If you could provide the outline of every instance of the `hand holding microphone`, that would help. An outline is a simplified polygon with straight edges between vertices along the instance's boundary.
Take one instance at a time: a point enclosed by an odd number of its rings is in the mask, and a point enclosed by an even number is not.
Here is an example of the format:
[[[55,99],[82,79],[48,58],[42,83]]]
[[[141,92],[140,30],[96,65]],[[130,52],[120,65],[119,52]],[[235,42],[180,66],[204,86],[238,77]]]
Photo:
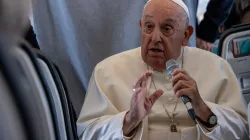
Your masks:
[[[202,99],[200,95],[198,90],[196,81],[191,77],[188,74],[185,70],[179,68],[177,64],[174,60],[169,60],[166,65],[168,74],[171,75],[172,79],[173,88],[174,92],[178,98],[182,98],[182,100],[186,106],[189,114],[193,120],[195,120],[195,116],[197,116],[201,119],[205,121],[207,120],[207,115],[208,117],[211,113],[210,109],[207,106]],[[194,113],[195,111],[195,115]]]

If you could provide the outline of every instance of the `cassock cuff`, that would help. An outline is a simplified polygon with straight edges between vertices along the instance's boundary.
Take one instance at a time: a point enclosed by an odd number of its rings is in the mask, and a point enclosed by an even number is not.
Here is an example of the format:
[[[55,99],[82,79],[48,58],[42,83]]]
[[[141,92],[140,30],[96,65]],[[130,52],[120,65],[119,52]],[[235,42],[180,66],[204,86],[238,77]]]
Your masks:
[[[125,140],[129,140],[133,139],[138,132],[138,131],[142,129],[142,123],[140,123],[135,129],[133,132],[133,134],[129,137],[127,137],[123,135],[123,139]]]
[[[198,120],[197,123],[199,127],[205,135],[206,134],[207,134],[211,132],[218,127],[218,122],[217,125],[212,128],[208,128],[200,123]]]
[[[123,136],[123,139],[126,140],[130,140],[134,137],[136,133],[135,133],[130,137]]]
[[[198,127],[199,127],[203,134],[210,138],[211,139],[219,139],[221,138],[220,129],[220,121],[221,123],[220,119],[219,114],[217,111],[216,106],[210,103],[205,101],[205,103],[211,111],[212,112],[216,115],[218,120],[217,121],[217,125],[215,127],[211,128],[207,128],[204,126],[198,121],[197,122]]]

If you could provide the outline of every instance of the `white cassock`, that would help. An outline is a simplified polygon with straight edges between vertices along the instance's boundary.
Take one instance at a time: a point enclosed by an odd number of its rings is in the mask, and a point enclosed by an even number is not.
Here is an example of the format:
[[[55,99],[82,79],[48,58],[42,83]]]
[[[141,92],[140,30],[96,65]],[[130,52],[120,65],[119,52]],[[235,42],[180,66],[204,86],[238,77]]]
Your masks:
[[[163,104],[171,115],[173,112],[176,100],[171,100],[174,94],[171,88],[171,83],[167,77],[166,72],[161,72],[153,71],[153,75],[148,85],[149,95],[155,91],[155,87],[151,85],[153,80],[158,90],[159,88],[165,91],[159,100],[157,100],[149,114],[138,127],[134,137],[130,138],[124,137],[122,129],[124,117],[126,113],[130,108],[130,101],[133,94],[132,87],[137,82],[138,78],[150,68],[141,58],[141,48],[137,48],[110,57],[99,63],[94,70],[89,85],[86,98],[77,123],[77,129],[79,137],[83,140],[118,140],[122,139],[145,140],[194,140],[198,139],[205,140],[211,139],[226,140],[234,140],[238,139],[243,140],[248,139],[248,130],[246,112],[246,105],[241,94],[241,90],[234,74],[229,64],[221,58],[209,52],[194,48],[184,47],[183,58],[180,56],[178,61],[181,62],[183,59],[183,68],[197,83],[200,95],[210,109],[218,117],[218,125],[210,132],[205,129],[202,125],[195,125],[187,112],[186,108],[179,98],[175,113],[177,113],[175,120],[178,124],[177,126],[178,132],[170,132],[171,121],[166,114]]]

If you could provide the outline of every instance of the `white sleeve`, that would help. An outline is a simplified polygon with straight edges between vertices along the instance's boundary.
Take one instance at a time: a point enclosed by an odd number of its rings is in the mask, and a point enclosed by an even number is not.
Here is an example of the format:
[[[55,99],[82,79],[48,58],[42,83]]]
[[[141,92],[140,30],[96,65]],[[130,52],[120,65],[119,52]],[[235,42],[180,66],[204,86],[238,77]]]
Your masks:
[[[90,81],[85,101],[78,119],[77,124],[77,129],[78,137],[82,140],[89,140],[96,139],[94,140],[103,139],[113,140],[128,139],[134,139],[139,140],[141,136],[142,132],[142,128],[140,126],[134,135],[134,137],[127,138],[123,136],[123,129],[122,131],[124,118],[127,111],[119,112],[115,106],[114,106],[106,95],[100,87],[102,87],[102,86],[98,84],[94,74],[93,74]]]
[[[212,112],[216,115],[218,120],[217,123],[218,125],[210,132],[207,131],[204,127],[204,126],[198,124],[199,128],[200,128],[202,133],[207,137],[214,140],[247,140],[249,139],[248,132],[248,128],[246,110],[246,104],[241,93],[241,89],[240,88],[237,80],[231,68],[228,63],[224,63],[223,69],[223,73],[225,73],[225,79],[223,85],[219,94],[218,93],[217,102],[213,103],[205,101],[205,102]]]
[[[95,140],[104,139],[111,139],[109,140],[116,139],[122,139],[123,137],[122,127],[123,125],[123,119],[126,112],[122,112],[115,115],[111,115],[109,116],[107,115],[92,119],[88,121],[84,122],[80,124],[78,123],[78,133],[79,137],[83,140],[88,140],[97,139]]]
[[[216,140],[247,140],[249,139],[248,136],[247,124],[244,118],[237,113],[233,110],[227,107],[219,106],[219,105],[208,102],[206,102],[206,103],[213,113],[217,116],[218,120],[217,123],[218,125],[210,132],[203,126],[199,124],[199,128],[200,128],[204,135],[211,139]]]

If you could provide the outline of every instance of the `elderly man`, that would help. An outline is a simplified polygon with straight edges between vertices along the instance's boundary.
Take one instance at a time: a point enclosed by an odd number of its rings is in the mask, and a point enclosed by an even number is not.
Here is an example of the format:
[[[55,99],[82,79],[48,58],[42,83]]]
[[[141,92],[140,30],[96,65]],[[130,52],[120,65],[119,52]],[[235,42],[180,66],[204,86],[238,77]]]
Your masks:
[[[192,27],[188,25],[189,16],[187,6],[180,0],[151,0],[146,5],[141,18],[140,23],[142,38],[142,42],[141,47],[118,54],[108,58],[97,65],[90,81],[86,98],[80,115],[77,123],[78,135],[84,140],[94,139],[92,140],[103,139],[107,140],[118,139],[151,140],[166,140],[225,139],[229,140],[242,139],[248,139],[246,115],[246,107],[243,101],[236,78],[229,65],[226,61],[211,53],[199,49],[182,46],[187,43],[193,31]],[[183,94],[187,96],[191,99],[192,106],[196,115],[197,126],[188,114],[186,108],[180,98]],[[166,62],[171,59],[175,59],[178,63],[180,68],[175,69],[171,80],[165,70]]]

